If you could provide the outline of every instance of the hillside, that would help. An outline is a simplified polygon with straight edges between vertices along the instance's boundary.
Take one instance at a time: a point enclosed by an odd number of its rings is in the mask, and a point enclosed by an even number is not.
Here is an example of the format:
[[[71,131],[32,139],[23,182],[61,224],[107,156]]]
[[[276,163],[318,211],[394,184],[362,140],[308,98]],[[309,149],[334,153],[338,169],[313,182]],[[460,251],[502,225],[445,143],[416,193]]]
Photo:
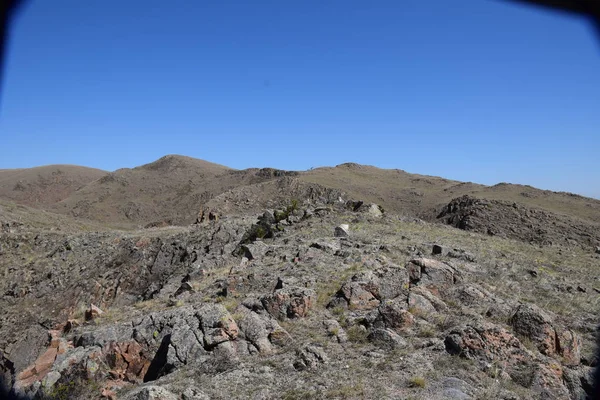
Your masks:
[[[469,182],[465,183],[437,177],[411,174],[401,170],[392,170],[354,164],[344,164],[334,167],[318,168],[301,174],[302,180],[345,191],[351,198],[359,198],[365,201],[375,202],[392,211],[408,215],[417,215],[429,220],[434,219],[441,209],[453,199],[466,195],[484,199],[514,202],[530,207],[546,210],[558,214],[575,217],[588,221],[600,223],[600,200],[593,199],[569,193],[536,189],[530,186],[502,183],[492,186],[487,186]]]
[[[200,210],[207,201],[224,192],[240,186],[258,183],[271,179],[277,174],[277,170],[265,169],[251,169],[243,171],[234,170],[227,167],[188,157],[169,155],[152,163],[131,169],[121,169],[108,174],[102,178],[91,183],[62,201],[50,207],[52,211],[84,219],[88,219],[126,228],[144,226],[151,224],[186,225],[194,222]]]
[[[107,171],[85,167],[69,165],[51,165],[39,167],[22,169],[0,169],[0,199],[10,200],[17,203],[40,208],[44,208],[67,198],[82,187],[106,175]]]
[[[16,393],[42,399],[120,399],[124,400],[235,399],[527,399],[584,399],[590,389],[597,318],[596,310],[600,256],[580,247],[541,246],[422,221],[337,199],[334,192],[326,190],[284,209],[250,216],[228,216],[193,226],[94,232],[71,227],[59,232],[34,226],[0,232],[0,371],[0,375]],[[257,184],[270,194],[294,184],[298,193],[316,193],[293,177]],[[235,190],[226,196],[257,194]]]
[[[224,213],[257,211],[263,207],[275,207],[284,195],[296,193],[302,199],[305,189],[298,191],[299,185],[333,191],[345,194],[345,198],[358,199],[379,204],[389,211],[434,222],[442,209],[455,199],[465,195],[482,199],[516,203],[528,208],[541,210],[564,218],[575,218],[585,224],[600,224],[600,201],[568,193],[542,190],[527,186],[502,183],[492,186],[448,180],[444,178],[412,174],[399,170],[389,170],[349,163],[333,167],[325,167],[303,172],[283,171],[269,168],[237,170],[189,157],[170,155],[148,164],[131,169],[121,169],[111,173],[81,167],[61,166],[42,167],[25,170],[0,170],[0,198],[71,216],[129,229],[149,225],[186,225],[194,222],[200,209],[204,207],[222,208]],[[274,182],[266,186],[260,186],[269,181]],[[295,180],[283,179],[292,176]]]

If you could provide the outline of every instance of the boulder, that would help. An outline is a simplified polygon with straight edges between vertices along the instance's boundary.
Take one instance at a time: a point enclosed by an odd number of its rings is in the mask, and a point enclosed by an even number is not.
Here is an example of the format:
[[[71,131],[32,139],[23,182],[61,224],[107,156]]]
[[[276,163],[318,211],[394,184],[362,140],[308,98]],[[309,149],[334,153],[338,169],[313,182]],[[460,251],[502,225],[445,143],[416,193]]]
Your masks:
[[[336,338],[339,343],[344,343],[348,341],[348,337],[346,332],[341,326],[337,320],[332,319],[323,321],[323,323],[326,329],[328,334]]]
[[[371,204],[367,206],[366,212],[370,215],[376,217],[381,217],[383,214],[382,208],[376,204]]]
[[[123,400],[177,400],[180,398],[163,387],[151,385],[152,386],[145,386],[134,390],[127,395]]]
[[[271,247],[261,241],[255,241],[255,242],[244,245],[241,247],[244,255],[248,260],[260,259],[260,258],[264,257],[267,252]]]
[[[31,364],[44,352],[45,352],[50,342],[50,336],[47,330],[37,324],[35,324],[25,331],[9,349],[7,349],[7,356],[14,364],[13,369],[18,373]]]
[[[381,301],[390,299],[401,298],[405,299],[408,294],[408,276],[405,269],[388,262],[385,258],[378,259],[373,265],[384,264],[384,266],[375,269],[362,272],[355,275],[336,292],[334,299],[328,304],[327,308],[332,308],[340,306],[353,310],[371,310],[378,307]]]
[[[103,351],[108,365],[111,369],[110,374],[112,378],[134,383],[141,383],[149,368],[151,355],[137,342],[131,339],[130,341],[118,343],[112,341]]]
[[[279,319],[292,318],[299,318],[307,316],[309,311],[313,306],[316,299],[316,294],[314,290],[301,287],[285,287],[273,291],[275,292],[261,297],[261,301],[264,307],[270,314]]]
[[[305,345],[297,350],[296,353],[297,360],[294,363],[294,368],[298,370],[315,369],[321,364],[325,363],[329,360],[324,350],[320,346],[312,345]]]
[[[488,323],[477,325],[469,325],[453,329],[446,337],[444,343],[447,352],[454,355],[459,355],[466,358],[487,362],[495,360],[505,361],[507,365],[530,361],[533,357],[517,338],[500,326]]]
[[[240,337],[246,340],[250,343],[249,352],[254,353],[268,354],[272,352],[274,346],[284,345],[292,341],[289,335],[270,314],[265,311],[260,301],[253,302],[247,301],[236,308],[235,312],[238,325],[240,329]]]
[[[391,329],[373,329],[369,334],[367,338],[369,341],[379,346],[384,347],[390,349],[403,348],[408,346],[407,342],[399,335]]]
[[[387,301],[380,305],[378,312],[380,319],[384,327],[389,328],[397,332],[403,331],[412,326],[414,322],[414,316],[405,308],[407,304],[403,301],[398,301],[390,300],[392,301]]]
[[[574,332],[554,325],[550,315],[535,305],[528,305],[524,304],[519,306],[509,321],[515,332],[531,340],[542,354],[549,356],[561,356],[568,365],[577,365],[580,361],[581,338]]]
[[[349,235],[349,225],[347,224],[341,224],[334,229],[334,236],[337,237],[348,237]]]
[[[443,255],[447,254],[448,250],[448,249],[440,245],[434,244],[432,247],[432,255]]]
[[[333,300],[329,305],[330,308],[339,305],[343,305],[351,310],[368,310],[376,308],[379,306],[380,302],[372,293],[364,288],[364,285],[359,282],[349,282],[344,284],[336,294],[336,299],[341,299],[345,300],[341,302]]]
[[[413,286],[421,285],[434,287],[454,284],[457,280],[458,276],[458,272],[455,268],[448,264],[437,260],[422,258],[416,258],[407,263],[406,267],[410,280],[410,285]]]
[[[204,336],[205,347],[207,350],[221,343],[236,339],[239,333],[239,329],[236,323],[225,307],[219,304],[209,304],[202,307],[197,311],[200,318],[200,326]]]
[[[500,326],[489,323],[474,325],[468,325],[451,330],[444,342],[447,353],[478,361],[484,370],[493,368],[496,375],[509,377],[514,381],[525,387],[529,388],[541,398],[553,398],[557,399],[568,398],[568,391],[564,385],[562,378],[563,374],[562,369],[558,363],[544,364],[538,361],[532,353],[524,347],[522,343],[509,332]]]

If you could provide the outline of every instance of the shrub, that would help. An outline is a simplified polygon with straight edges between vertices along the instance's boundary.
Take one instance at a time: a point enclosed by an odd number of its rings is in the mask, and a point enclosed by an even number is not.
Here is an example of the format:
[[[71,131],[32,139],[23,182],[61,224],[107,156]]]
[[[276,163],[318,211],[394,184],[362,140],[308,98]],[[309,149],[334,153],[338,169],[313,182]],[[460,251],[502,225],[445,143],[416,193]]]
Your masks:
[[[425,388],[426,386],[426,382],[425,378],[419,376],[415,376],[415,377],[410,378],[408,382],[409,387],[416,388]]]

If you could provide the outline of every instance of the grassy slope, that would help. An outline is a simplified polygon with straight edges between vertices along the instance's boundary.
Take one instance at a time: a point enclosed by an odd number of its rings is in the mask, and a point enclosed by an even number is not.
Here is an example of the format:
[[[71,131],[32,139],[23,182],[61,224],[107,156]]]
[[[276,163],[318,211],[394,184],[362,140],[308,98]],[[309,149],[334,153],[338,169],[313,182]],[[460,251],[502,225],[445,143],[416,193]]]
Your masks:
[[[97,169],[70,165],[51,165],[25,169],[0,169],[0,198],[31,206],[43,208],[60,201],[68,197],[81,187],[105,176],[108,172]]]
[[[300,179],[345,191],[353,198],[375,202],[392,211],[404,214],[414,214],[431,217],[433,208],[438,209],[454,198],[467,194],[482,198],[516,202],[529,206],[590,221],[600,222],[600,200],[593,199],[567,193],[542,190],[527,186],[501,183],[493,186],[488,186],[471,183],[463,183],[436,177],[412,174],[399,170],[389,170],[353,164],[343,164],[333,168],[319,168],[302,174]]]

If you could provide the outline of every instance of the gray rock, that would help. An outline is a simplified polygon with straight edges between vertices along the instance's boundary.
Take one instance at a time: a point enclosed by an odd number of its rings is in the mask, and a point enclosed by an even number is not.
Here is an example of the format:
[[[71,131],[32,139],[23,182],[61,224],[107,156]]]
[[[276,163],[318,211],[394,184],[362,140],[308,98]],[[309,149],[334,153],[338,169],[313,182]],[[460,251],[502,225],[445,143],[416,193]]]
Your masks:
[[[448,252],[447,255],[448,257],[453,258],[459,259],[470,262],[476,262],[476,257],[472,254],[462,249],[452,249],[454,250]]]
[[[264,354],[268,354],[273,350],[273,346],[285,342],[285,337],[289,338],[289,334],[280,326],[274,318],[263,310],[261,314],[257,313],[252,309],[259,309],[263,307],[258,300],[253,304],[247,302],[237,308],[235,313],[241,316],[237,320],[241,332],[240,337],[245,339],[253,346],[248,348],[250,352],[259,352]]]
[[[455,283],[458,273],[456,269],[448,264],[437,260],[422,258],[417,258],[410,261],[406,266],[410,279],[411,285],[449,285]]]
[[[146,386],[134,390],[127,395],[123,400],[178,400],[178,396],[175,395],[166,389],[162,387],[158,386]]]
[[[189,387],[184,390],[184,391],[181,396],[183,400],[210,400],[210,397],[204,393],[199,389],[195,387]]]
[[[408,304],[410,309],[416,314],[423,314],[434,313],[436,310],[434,306],[425,296],[412,292],[408,296]]]
[[[254,243],[243,245],[242,248],[244,256],[250,260],[259,259],[265,256],[265,255],[270,248],[271,247],[261,241],[255,241]]]
[[[328,320],[322,321],[329,335],[334,336],[339,343],[344,343],[348,341],[348,337],[345,331],[341,326],[337,320],[330,319],[332,320]]]
[[[294,364],[294,368],[298,370],[312,369],[316,369],[319,365],[328,361],[328,357],[322,348],[314,345],[306,345],[296,351],[297,360]]]
[[[448,388],[443,390],[442,394],[444,399],[453,400],[469,400],[473,398],[460,390],[455,388]]]
[[[334,229],[334,236],[337,237],[348,237],[349,235],[349,225],[347,224],[341,224]]]
[[[442,255],[447,254],[448,250],[442,246],[440,245],[434,244],[432,247],[432,254],[435,255]]]
[[[379,346],[392,349],[399,348],[404,348],[408,346],[407,342],[399,335],[390,329],[374,329],[368,336],[368,340]]]
[[[198,312],[201,322],[200,326],[204,335],[204,342],[209,348],[224,342],[237,338],[239,331],[237,324],[227,310],[220,304],[208,304],[199,309]]]
[[[571,365],[576,365],[580,363],[581,338],[574,332],[554,324],[550,315],[535,305],[530,305],[524,304],[519,306],[509,321],[516,333],[530,339],[536,344],[539,351],[543,354],[549,356],[553,356],[557,354],[563,357],[563,363]]]
[[[133,335],[133,330],[130,323],[120,324],[102,326],[94,326],[74,337],[73,342],[76,347],[85,347],[96,346],[103,347],[110,342],[121,342],[130,339]]]
[[[20,372],[33,363],[46,349],[50,342],[50,336],[47,330],[37,324],[30,327],[8,350],[7,353],[8,358],[13,362],[14,372]]]

